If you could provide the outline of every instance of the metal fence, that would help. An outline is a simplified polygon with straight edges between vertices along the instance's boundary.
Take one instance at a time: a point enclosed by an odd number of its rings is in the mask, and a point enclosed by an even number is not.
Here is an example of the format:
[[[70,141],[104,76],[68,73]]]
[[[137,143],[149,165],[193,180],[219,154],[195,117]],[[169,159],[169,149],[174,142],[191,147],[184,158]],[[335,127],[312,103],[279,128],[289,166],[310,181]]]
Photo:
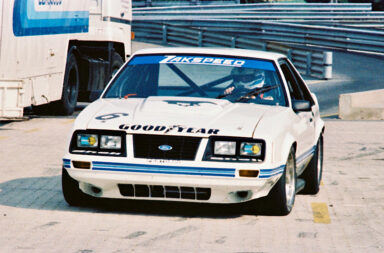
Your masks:
[[[371,4],[297,4],[277,3],[273,4],[252,4],[212,6],[203,7],[199,6],[195,6],[152,8],[139,8],[134,10],[133,15],[135,20],[179,22],[182,20],[223,19],[257,21],[272,21],[298,23],[332,25],[345,25],[357,27],[384,27],[384,12],[371,12]]]
[[[384,27],[384,12],[371,12],[371,4],[320,4],[266,3],[264,4],[234,4],[203,6],[181,6],[150,8],[136,8],[133,13],[133,29],[136,33],[137,40],[168,45],[199,46],[217,46],[260,49],[280,52],[289,56],[302,73],[327,79],[332,78],[332,54],[320,48],[330,47],[346,50],[355,50],[379,53],[384,53],[384,31],[377,29],[364,29],[359,27]]]
[[[233,4],[240,4],[240,0],[180,0],[176,1],[168,0],[133,0],[131,5],[135,8],[139,7],[143,7],[164,6],[174,6],[181,5],[179,6],[196,5],[212,5]]]
[[[297,43],[303,45],[311,45],[337,48],[345,50],[355,50],[379,53],[384,53],[384,31],[380,30],[371,30],[343,27],[334,27],[314,25],[292,24],[288,23],[270,22],[266,22],[223,20],[198,20],[190,22],[187,26],[184,22],[183,26],[197,27],[214,32],[225,32],[234,36],[241,35],[246,35],[253,39],[261,40],[274,41],[284,43]]]
[[[152,12],[134,13],[134,19],[137,21],[143,20],[144,21],[156,21],[179,22],[185,20],[193,20],[216,19],[233,20],[256,21],[272,21],[296,23],[305,23],[342,24],[358,27],[365,27],[369,26],[384,27],[384,12],[325,12],[317,11],[319,12],[311,11],[294,12],[284,11],[277,12],[269,11],[264,11],[262,12],[254,12],[250,13],[240,12],[230,12],[232,13],[216,12],[211,13],[205,12],[194,12],[180,13],[166,12],[162,13],[158,12]]]
[[[291,11],[312,10],[317,11],[321,10],[328,11],[371,11],[372,7],[370,3],[268,3],[246,4],[228,4],[235,1],[206,1],[214,4],[208,5],[196,5],[192,6],[187,4],[183,6],[177,6],[176,2],[165,1],[161,1],[162,4],[165,4],[161,7],[143,8],[135,8],[133,12],[141,12],[145,11],[154,12],[172,11],[176,12],[195,11],[219,12],[231,10],[232,11],[250,11],[254,10],[279,11],[293,10]],[[133,1],[134,6],[136,2],[146,2],[146,0],[142,0],[140,1]],[[227,4],[218,4],[220,2],[226,2]],[[153,0],[148,2],[154,3]],[[191,3],[191,1],[182,1],[187,2]]]
[[[226,47],[252,49],[277,52],[285,54],[290,58],[301,73],[307,75],[323,79],[332,79],[332,53],[321,50],[311,49],[298,46],[286,46],[276,43],[264,41],[264,42],[256,40],[247,35],[240,35],[234,36],[225,32],[219,33],[215,31],[202,30],[196,28],[175,26],[167,24],[163,24],[143,22],[134,23],[134,29],[136,40],[170,46],[217,47]]]
[[[384,31],[379,29],[368,28],[367,23],[372,24],[375,28],[384,27],[384,12],[374,12],[366,10],[367,4],[342,4],[338,5],[332,4],[310,4],[306,5],[294,4],[258,4],[251,7],[247,5],[248,11],[252,9],[263,8],[260,6],[268,6],[272,9],[284,6],[289,8],[296,7],[300,7],[300,10],[288,11],[249,12],[239,11],[219,11],[227,8],[229,6],[216,6],[211,9],[216,11],[201,10],[196,7],[192,8],[198,11],[181,11],[174,11],[176,8],[163,8],[162,11],[140,11],[134,14],[134,24],[146,22],[185,27],[193,27],[201,30],[213,32],[225,32],[233,36],[248,36],[254,40],[269,41],[273,41],[283,43],[297,43],[303,45],[311,45],[325,47],[332,47],[347,50],[356,50],[380,53],[384,53]],[[339,22],[347,20],[363,27],[353,27]],[[353,12],[336,11],[337,8],[350,8],[354,8]],[[312,8],[318,6],[318,11],[307,11],[303,11],[304,8]],[[362,7],[363,11],[356,11],[358,6]],[[188,7],[181,7],[179,8],[185,9]],[[324,11],[319,11],[322,7]],[[333,7],[333,11],[328,10]]]

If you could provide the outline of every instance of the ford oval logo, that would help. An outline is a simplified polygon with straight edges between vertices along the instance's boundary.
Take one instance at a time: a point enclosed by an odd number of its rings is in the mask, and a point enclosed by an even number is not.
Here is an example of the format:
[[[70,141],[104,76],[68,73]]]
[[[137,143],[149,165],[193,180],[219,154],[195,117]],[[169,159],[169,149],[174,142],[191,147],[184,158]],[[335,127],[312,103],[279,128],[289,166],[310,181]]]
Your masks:
[[[172,150],[172,146],[168,145],[161,145],[157,148],[162,151],[168,151]]]

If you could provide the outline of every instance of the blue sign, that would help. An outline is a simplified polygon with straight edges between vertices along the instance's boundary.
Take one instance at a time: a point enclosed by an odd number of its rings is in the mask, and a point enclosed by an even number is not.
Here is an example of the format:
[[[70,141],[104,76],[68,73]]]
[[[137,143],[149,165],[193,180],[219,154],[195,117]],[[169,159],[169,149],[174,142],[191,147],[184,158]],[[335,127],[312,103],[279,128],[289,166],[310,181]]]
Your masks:
[[[13,11],[13,32],[15,36],[31,36],[57,34],[78,33],[84,33],[88,32],[89,26],[89,11],[37,11],[35,8],[35,0],[15,0]],[[37,2],[39,6],[45,6],[49,5],[56,6],[62,6],[62,0],[53,0],[47,1],[41,0]]]

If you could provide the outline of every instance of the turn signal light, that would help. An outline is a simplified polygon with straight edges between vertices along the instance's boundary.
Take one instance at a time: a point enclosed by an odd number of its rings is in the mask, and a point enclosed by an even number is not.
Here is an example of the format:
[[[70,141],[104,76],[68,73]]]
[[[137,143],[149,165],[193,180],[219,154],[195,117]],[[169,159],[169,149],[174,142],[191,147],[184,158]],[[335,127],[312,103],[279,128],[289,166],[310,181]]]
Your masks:
[[[240,177],[258,177],[259,173],[259,171],[255,170],[240,170],[239,173]]]
[[[73,165],[74,168],[81,169],[89,169],[91,168],[91,164],[90,162],[78,161],[72,161]]]

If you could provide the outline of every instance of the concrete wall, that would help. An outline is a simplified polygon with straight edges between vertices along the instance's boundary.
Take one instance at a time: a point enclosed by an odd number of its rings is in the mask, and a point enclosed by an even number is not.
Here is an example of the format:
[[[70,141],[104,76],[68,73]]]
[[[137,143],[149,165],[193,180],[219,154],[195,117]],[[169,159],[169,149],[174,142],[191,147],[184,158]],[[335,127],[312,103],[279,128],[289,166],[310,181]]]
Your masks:
[[[375,90],[363,92],[345,94],[341,94],[339,98],[339,118],[347,120],[384,120],[384,89],[379,90]]]

